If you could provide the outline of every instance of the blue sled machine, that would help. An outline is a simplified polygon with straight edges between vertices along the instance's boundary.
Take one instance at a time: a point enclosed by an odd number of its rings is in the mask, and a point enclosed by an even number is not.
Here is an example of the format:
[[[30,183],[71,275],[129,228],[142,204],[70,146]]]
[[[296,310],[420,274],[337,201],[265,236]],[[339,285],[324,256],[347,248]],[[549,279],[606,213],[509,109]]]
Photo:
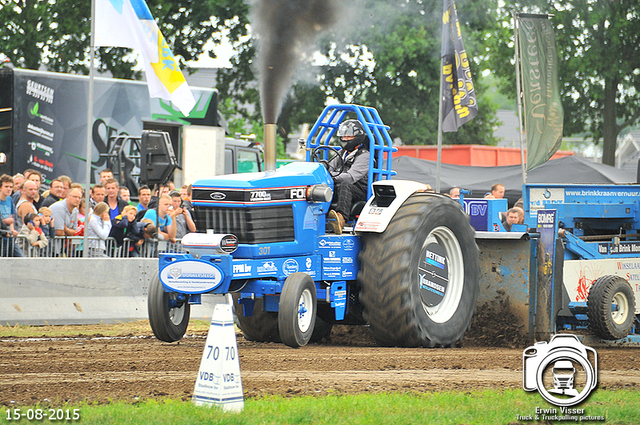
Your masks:
[[[539,322],[549,322],[544,327],[557,331],[565,329],[573,330],[588,329],[598,340],[635,343],[640,342],[640,185],[557,185],[527,184],[524,191],[525,219],[530,230],[538,239],[532,259],[531,279],[537,282],[534,306],[545,314],[536,315]]]
[[[429,191],[423,183],[390,179],[393,148],[388,132],[375,109],[356,105],[331,105],[322,112],[306,140],[307,161],[288,164],[273,171],[236,175],[224,175],[197,181],[193,186],[194,217],[199,233],[186,235],[183,242],[189,254],[161,254],[158,272],[149,290],[149,319],[156,338],[170,343],[184,336],[189,318],[189,305],[200,303],[202,293],[232,294],[239,326],[248,340],[281,342],[292,347],[299,347],[328,336],[334,324],[368,324],[378,344],[392,346],[452,346],[461,340],[470,323],[478,295],[479,263],[478,250],[469,218],[455,201]],[[333,145],[339,124],[347,119],[355,119],[362,123],[368,137],[361,149],[369,149],[368,202],[354,205],[341,235],[326,231],[327,217],[333,200],[334,180],[327,165],[330,160],[340,163],[342,152]]]

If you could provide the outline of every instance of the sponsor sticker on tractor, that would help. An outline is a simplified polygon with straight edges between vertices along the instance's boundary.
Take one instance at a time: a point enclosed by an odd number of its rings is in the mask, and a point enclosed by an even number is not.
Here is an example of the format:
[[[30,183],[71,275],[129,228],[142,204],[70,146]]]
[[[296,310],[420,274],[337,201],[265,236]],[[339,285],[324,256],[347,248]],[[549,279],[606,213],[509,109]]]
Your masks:
[[[224,274],[218,267],[210,263],[198,260],[179,260],[169,264],[162,269],[160,273],[160,280],[169,289],[177,292],[198,293],[202,293],[210,291],[214,289],[222,283],[224,279]]]

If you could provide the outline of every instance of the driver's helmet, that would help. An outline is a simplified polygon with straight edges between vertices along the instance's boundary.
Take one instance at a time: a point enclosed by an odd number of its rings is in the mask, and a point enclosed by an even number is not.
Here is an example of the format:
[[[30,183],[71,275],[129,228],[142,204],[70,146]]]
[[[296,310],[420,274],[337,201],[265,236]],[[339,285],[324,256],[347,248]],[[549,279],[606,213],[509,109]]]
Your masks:
[[[357,120],[346,120],[340,124],[337,133],[341,147],[349,152],[353,151],[358,146],[364,142],[366,138],[366,133],[362,124]],[[343,138],[353,136],[355,138],[348,140]]]

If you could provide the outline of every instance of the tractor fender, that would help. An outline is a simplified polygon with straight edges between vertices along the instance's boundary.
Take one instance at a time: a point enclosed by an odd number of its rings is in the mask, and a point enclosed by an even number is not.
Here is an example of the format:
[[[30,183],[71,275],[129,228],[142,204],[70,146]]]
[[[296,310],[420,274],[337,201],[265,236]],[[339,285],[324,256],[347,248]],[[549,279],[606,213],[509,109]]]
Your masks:
[[[429,186],[418,182],[406,180],[381,180],[373,183],[373,195],[368,201],[361,212],[355,226],[356,233],[381,233],[385,231],[389,223],[400,207],[414,192],[427,190]]]

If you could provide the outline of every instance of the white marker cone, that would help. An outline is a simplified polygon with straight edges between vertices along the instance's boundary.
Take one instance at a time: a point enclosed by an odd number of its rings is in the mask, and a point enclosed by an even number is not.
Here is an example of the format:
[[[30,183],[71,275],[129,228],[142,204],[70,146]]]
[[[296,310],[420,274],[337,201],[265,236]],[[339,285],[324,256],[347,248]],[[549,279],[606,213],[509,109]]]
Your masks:
[[[243,392],[238,354],[237,343],[231,306],[227,304],[217,304],[214,310],[210,327],[206,341],[192,399],[197,406],[208,405],[216,405],[227,411],[241,411],[244,406]]]

